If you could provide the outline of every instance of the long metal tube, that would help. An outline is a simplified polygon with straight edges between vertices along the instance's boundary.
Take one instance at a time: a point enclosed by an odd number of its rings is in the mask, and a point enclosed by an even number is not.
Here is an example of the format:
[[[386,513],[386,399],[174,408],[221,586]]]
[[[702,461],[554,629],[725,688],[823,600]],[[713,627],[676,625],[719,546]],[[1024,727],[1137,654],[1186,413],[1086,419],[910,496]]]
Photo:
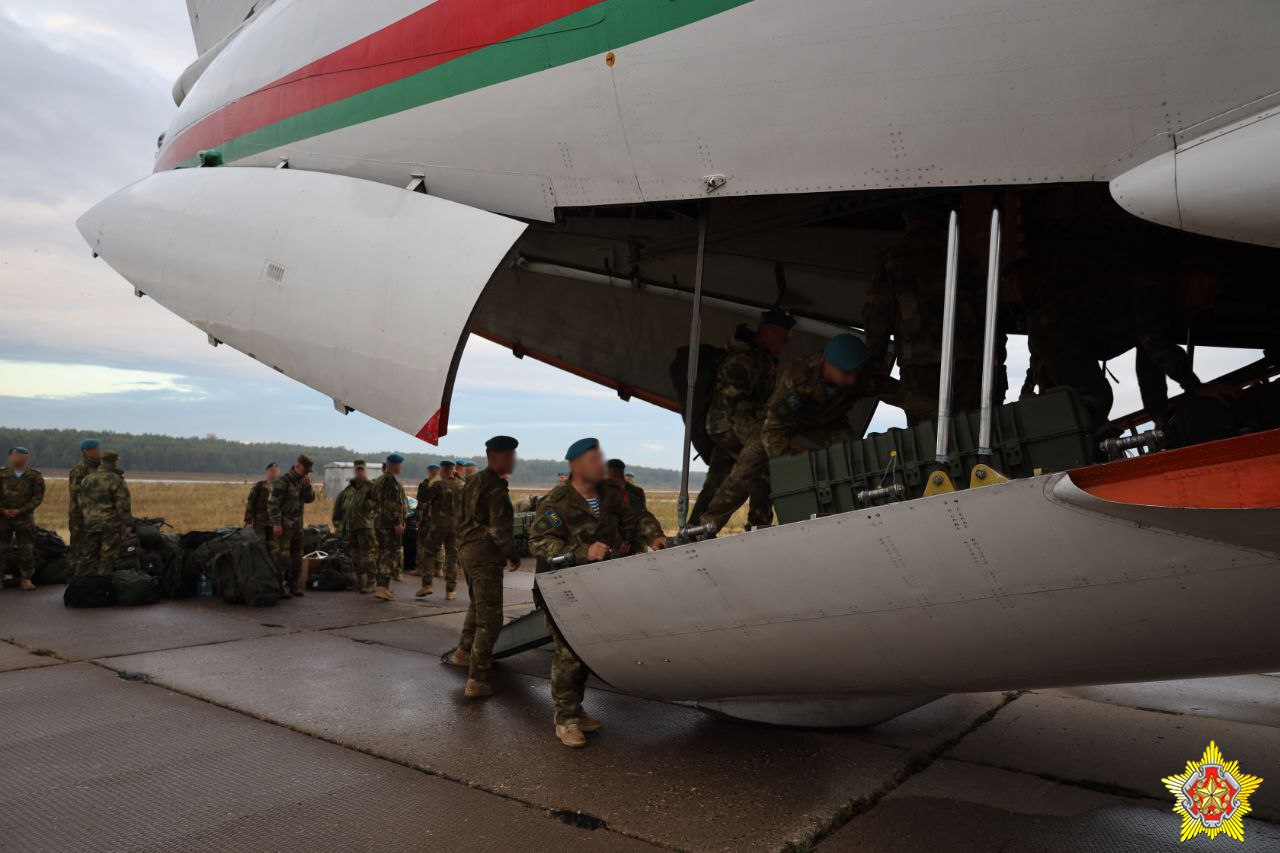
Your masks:
[[[939,393],[939,412],[937,422],[936,461],[940,464],[948,463],[953,371],[954,365],[954,343],[958,272],[958,213],[953,210],[949,218],[943,322],[943,330]]]
[[[985,320],[978,455],[989,459],[992,455],[991,440],[994,404],[995,366],[995,352],[1000,284],[999,279],[1002,235],[1000,210],[996,207],[992,212],[990,228],[990,243],[986,298],[986,315]]]
[[[707,230],[709,214],[708,206],[705,202],[700,209],[696,267],[690,327],[690,336],[687,377],[682,467],[677,512],[678,529],[683,530],[687,524],[689,481],[691,460],[694,401],[700,351],[702,298]]]

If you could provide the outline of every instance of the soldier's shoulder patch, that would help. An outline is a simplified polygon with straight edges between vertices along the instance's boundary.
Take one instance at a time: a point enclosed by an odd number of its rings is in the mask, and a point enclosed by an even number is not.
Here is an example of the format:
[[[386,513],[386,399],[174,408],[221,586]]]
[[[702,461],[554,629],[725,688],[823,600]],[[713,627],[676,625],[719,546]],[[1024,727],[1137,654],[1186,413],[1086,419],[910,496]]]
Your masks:
[[[563,527],[564,521],[554,508],[548,508],[541,511],[534,525],[535,532],[544,533]]]

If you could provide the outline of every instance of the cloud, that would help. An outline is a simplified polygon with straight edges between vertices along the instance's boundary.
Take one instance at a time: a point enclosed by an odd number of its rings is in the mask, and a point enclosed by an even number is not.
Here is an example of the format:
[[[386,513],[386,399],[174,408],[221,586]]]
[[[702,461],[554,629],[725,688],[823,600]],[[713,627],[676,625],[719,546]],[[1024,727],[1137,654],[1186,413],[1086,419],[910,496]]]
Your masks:
[[[186,377],[169,373],[122,369],[98,365],[0,360],[0,395],[22,399],[65,400],[81,397],[138,393],[176,395],[187,398],[204,396],[199,388],[182,381]]]

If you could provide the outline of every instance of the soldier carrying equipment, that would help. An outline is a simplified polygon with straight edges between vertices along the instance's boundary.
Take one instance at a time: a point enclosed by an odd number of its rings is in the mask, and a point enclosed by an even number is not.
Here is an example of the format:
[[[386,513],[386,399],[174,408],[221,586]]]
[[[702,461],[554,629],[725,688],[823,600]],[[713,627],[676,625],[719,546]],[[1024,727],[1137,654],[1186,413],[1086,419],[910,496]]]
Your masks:
[[[494,645],[503,627],[502,570],[517,571],[522,559],[513,532],[513,510],[505,477],[515,470],[518,441],[510,436],[495,436],[486,443],[487,467],[468,480],[459,496],[457,530],[460,556],[468,588],[470,603],[458,647],[448,660],[451,665],[469,667],[469,677],[463,694],[467,698],[483,698],[493,693],[489,680]]]

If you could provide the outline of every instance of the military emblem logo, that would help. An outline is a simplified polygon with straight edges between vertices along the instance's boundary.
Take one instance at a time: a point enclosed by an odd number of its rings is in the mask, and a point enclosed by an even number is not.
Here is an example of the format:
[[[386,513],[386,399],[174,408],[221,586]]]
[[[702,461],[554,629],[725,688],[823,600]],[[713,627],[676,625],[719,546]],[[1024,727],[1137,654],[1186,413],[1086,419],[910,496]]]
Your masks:
[[[1175,798],[1174,812],[1182,817],[1180,838],[1182,842],[1202,834],[1212,839],[1221,833],[1238,841],[1244,842],[1243,818],[1252,810],[1248,799],[1259,787],[1264,779],[1241,772],[1238,761],[1225,761],[1220,750],[1212,740],[1199,761],[1189,761],[1183,774],[1163,778],[1162,781]]]

